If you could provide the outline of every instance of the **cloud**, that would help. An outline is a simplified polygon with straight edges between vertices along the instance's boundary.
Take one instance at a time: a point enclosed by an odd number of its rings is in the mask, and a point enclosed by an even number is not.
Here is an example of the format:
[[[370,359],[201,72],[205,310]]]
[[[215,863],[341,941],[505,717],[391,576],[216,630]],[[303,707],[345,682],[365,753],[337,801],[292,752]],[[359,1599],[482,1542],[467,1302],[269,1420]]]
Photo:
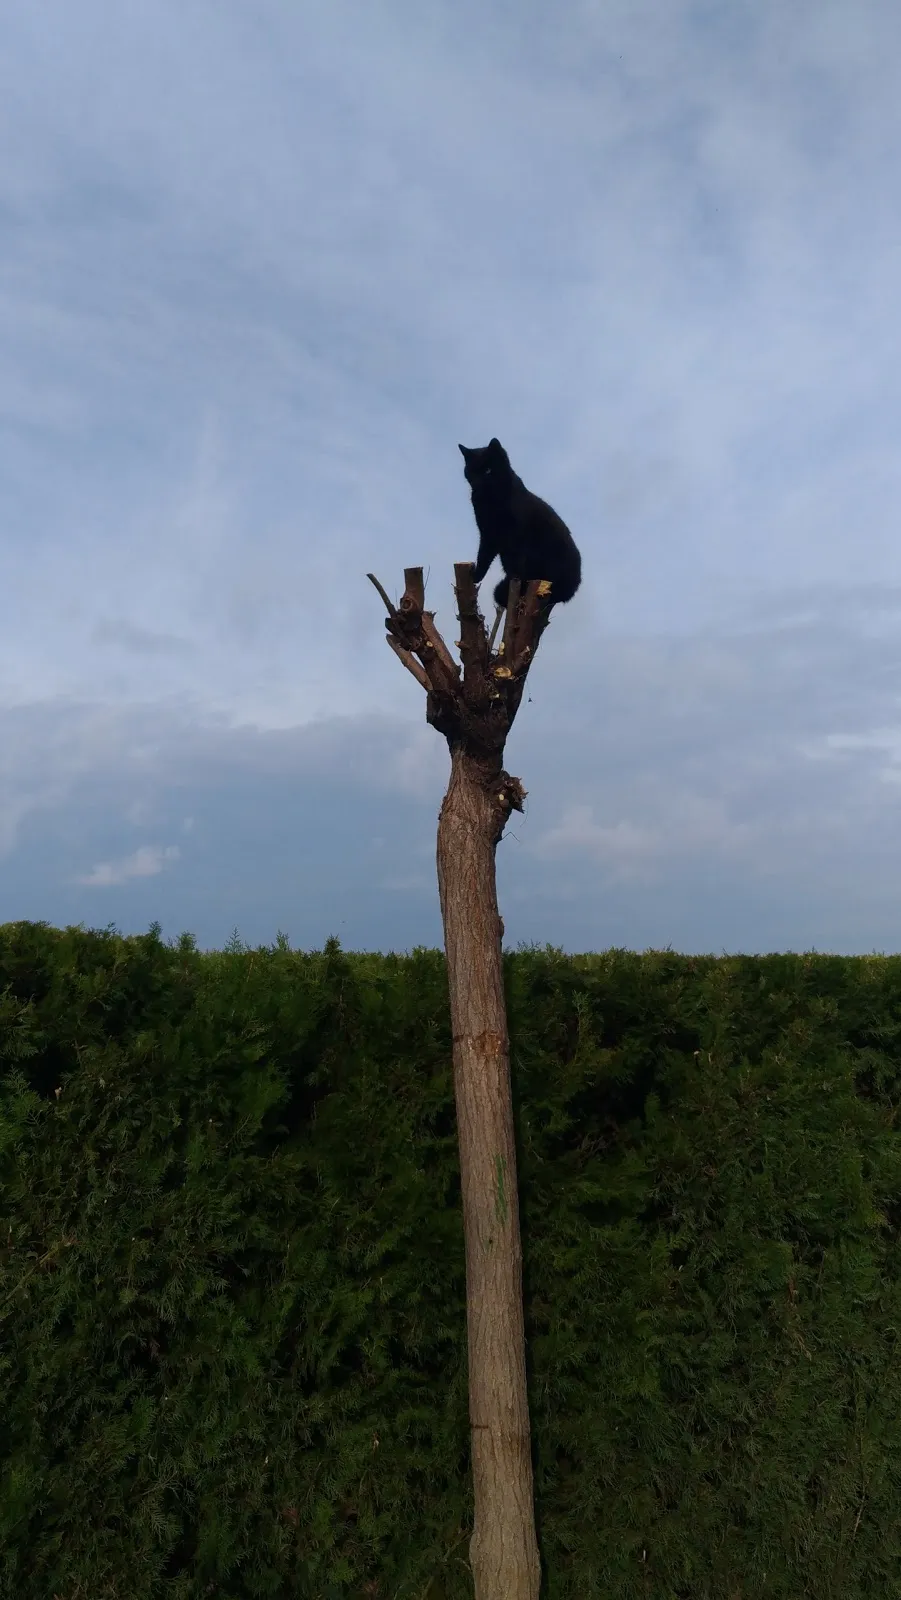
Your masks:
[[[7,532],[0,559],[0,875],[18,915],[92,916],[97,895],[77,878],[87,860],[117,873],[147,838],[181,837],[186,815],[196,822],[177,869],[104,884],[117,916],[191,925],[213,940],[241,921],[315,941],[331,931],[374,945],[438,936],[430,874],[447,751],[422,721],[422,697],[386,648],[367,570],[397,594],[405,565],[423,562],[439,626],[453,638],[452,561],[475,554],[476,535],[455,442],[501,436],[526,482],[560,508],[584,549],[584,587],[545,638],[507,761],[532,791],[498,858],[509,936],[718,945],[894,938],[898,662],[901,331],[896,286],[901,217],[887,202],[901,158],[896,78],[901,14],[875,0],[705,4],[695,0],[519,5],[335,0],[314,13],[265,0],[242,10],[194,0],[121,7],[53,0],[9,19],[0,69],[0,228],[0,456]]]
[[[177,860],[181,852],[177,846],[152,846],[141,846],[129,856],[117,861],[109,861],[96,864],[89,874],[77,876],[76,882],[91,887],[104,887],[119,886],[134,878],[152,877],[161,873],[167,863]]]
[[[125,619],[99,618],[90,633],[92,642],[120,647],[137,655],[154,656],[172,653],[182,654],[191,648],[187,641],[170,634],[136,626]]]
[[[660,835],[649,829],[638,827],[625,818],[612,826],[603,826],[595,820],[592,808],[589,804],[569,804],[564,806],[561,819],[534,842],[532,849],[537,856],[546,858],[575,857],[609,864],[623,872],[640,870],[650,858],[657,854],[661,842]]]
[[[893,598],[872,596],[864,586],[843,615],[815,588],[783,595],[771,621],[753,609],[705,635],[600,639],[562,696],[544,662],[557,641],[559,681],[565,682],[572,645],[556,617],[542,644],[508,749],[507,764],[529,790],[525,816],[512,819],[498,852],[499,893],[509,941],[549,940],[570,949],[671,944],[681,949],[897,948],[901,836],[896,776],[901,745],[901,641],[878,621]],[[237,924],[244,936],[265,943],[282,927],[297,946],[317,946],[335,932],[351,947],[400,949],[440,940],[434,856],[436,821],[449,767],[445,742],[425,725],[422,696],[405,718],[334,718],[304,727],[266,729],[204,714],[197,706],[124,707],[103,716],[70,703],[0,713],[0,745],[16,768],[18,819],[0,868],[0,890],[9,916],[41,915],[57,923],[97,916],[96,888],[104,890],[105,913],[133,932],[158,917],[169,937],[189,928],[204,946],[220,944]],[[185,836],[184,847],[140,844],[151,827],[158,838]]]
[[[759,829],[731,818],[723,799],[669,789],[657,826],[639,825],[626,816],[609,825],[599,822],[590,803],[572,803],[565,805],[559,821],[534,840],[529,851],[540,858],[578,862],[583,868],[591,862],[607,868],[619,879],[641,878],[654,882],[666,861],[699,853],[708,856],[724,855],[735,858],[747,854],[747,848],[759,835]]]

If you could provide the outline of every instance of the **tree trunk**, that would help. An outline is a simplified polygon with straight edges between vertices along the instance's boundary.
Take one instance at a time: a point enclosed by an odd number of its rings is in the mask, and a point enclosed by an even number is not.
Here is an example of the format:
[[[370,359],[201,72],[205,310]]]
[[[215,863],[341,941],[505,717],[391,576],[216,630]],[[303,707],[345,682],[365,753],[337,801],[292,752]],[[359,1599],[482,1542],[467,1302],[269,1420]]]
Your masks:
[[[550,612],[548,583],[532,580],[521,595],[519,581],[511,580],[503,640],[494,651],[497,623],[489,639],[478,606],[473,564],[455,564],[462,672],[425,608],[422,568],[405,568],[405,592],[396,608],[374,575],[369,575],[389,611],[386,624],[389,645],[426,694],[426,719],[446,737],[451,755],[451,777],[440,815],[437,851],[439,887],[448,970],[466,1260],[469,1401],[475,1517],[470,1553],[476,1600],[539,1600],[540,1563],[535,1529],[522,1296],[522,1259],[502,952],[503,930],[496,899],[495,852],[511,810],[522,810],[525,791],[502,767],[505,741],[520,704],[528,672]]]
[[[496,899],[495,850],[509,809],[496,784],[488,788],[484,766],[458,746],[452,749],[451,777],[439,819],[437,859],[449,983],[466,1262],[469,1395],[475,1516],[470,1552],[476,1600],[538,1600],[540,1569],[533,1508],[533,1480],[526,1380],[521,1247],[506,1012],[502,968],[502,927]]]

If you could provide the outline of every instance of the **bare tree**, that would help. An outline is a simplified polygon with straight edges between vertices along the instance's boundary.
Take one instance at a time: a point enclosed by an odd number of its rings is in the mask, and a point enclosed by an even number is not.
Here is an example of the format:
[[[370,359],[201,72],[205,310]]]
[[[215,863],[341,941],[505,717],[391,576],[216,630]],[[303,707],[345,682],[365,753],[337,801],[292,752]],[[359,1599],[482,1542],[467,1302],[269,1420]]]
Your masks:
[[[541,1582],[535,1524],[522,1295],[522,1260],[502,955],[503,927],[496,896],[495,851],[512,810],[521,811],[526,791],[503,767],[504,746],[522,697],[526,676],[548,616],[548,583],[512,584],[502,642],[494,653],[499,616],[489,639],[478,606],[473,564],[455,565],[462,672],[425,608],[422,568],[405,568],[405,593],[396,608],[374,576],[368,575],[387,605],[387,643],[427,693],[426,720],[448,739],[452,770],[438,825],[437,865],[449,984],[466,1262],[469,1401],[475,1525],[469,1550],[476,1600],[537,1600]]]

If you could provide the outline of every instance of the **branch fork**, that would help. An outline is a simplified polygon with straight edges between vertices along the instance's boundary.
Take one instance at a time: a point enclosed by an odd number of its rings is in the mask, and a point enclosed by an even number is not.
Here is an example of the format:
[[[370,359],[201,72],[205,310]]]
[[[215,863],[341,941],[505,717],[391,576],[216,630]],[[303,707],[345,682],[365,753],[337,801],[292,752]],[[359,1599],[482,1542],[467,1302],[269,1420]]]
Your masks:
[[[500,812],[498,839],[511,809],[521,810],[525,793],[519,780],[502,771],[503,748],[521,701],[529,669],[549,616],[550,583],[534,579],[523,587],[517,580],[511,581],[502,638],[494,649],[501,616],[499,611],[490,635],[480,612],[472,562],[455,563],[455,590],[460,628],[458,664],[434,623],[434,613],[426,610],[422,567],[408,567],[404,571],[405,589],[396,607],[374,574],[367,575],[384,602],[387,613],[385,621],[388,645],[427,694],[426,720],[446,737],[452,752],[460,746],[479,765],[483,782],[493,793]]]

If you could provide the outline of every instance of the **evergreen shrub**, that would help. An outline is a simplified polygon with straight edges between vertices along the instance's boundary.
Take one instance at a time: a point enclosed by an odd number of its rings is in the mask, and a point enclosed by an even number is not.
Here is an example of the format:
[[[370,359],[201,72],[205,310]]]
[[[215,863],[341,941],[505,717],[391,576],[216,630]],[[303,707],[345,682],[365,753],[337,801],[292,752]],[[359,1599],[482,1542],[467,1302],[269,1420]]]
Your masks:
[[[17,923],[0,927],[0,1591],[14,1600],[179,1600],[354,1596],[452,1600],[471,1594],[464,1261],[444,962],[436,951],[397,957],[267,948],[200,953],[192,943]],[[687,958],[664,952],[567,957],[550,949],[506,956],[518,1144],[536,1502],[547,1600],[897,1600],[901,1590],[901,1252],[901,959],[806,956]]]

